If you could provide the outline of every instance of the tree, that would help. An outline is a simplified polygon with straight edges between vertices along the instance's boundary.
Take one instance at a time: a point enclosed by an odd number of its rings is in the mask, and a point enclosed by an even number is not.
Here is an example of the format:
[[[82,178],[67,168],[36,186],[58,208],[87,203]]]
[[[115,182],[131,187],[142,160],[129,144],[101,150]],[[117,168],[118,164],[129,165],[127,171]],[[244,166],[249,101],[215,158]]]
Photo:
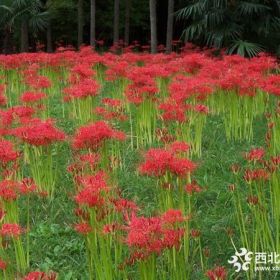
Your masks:
[[[150,21],[151,39],[151,53],[156,53],[157,51],[157,17],[156,4],[156,0],[149,0],[150,16]]]
[[[21,52],[28,52],[29,46],[29,36],[28,31],[28,20],[25,16],[21,21],[21,46],[20,48]]]
[[[114,26],[113,30],[114,28],[113,34],[114,32],[113,37],[113,43],[116,44],[119,42],[119,21],[120,5],[120,0],[114,0]]]
[[[21,51],[28,51],[29,47],[29,29],[34,34],[38,33],[37,32],[45,29],[47,25],[47,21],[48,13],[44,8],[40,0],[4,0],[0,6],[0,22],[1,26],[5,33],[4,38],[4,52],[7,53],[9,52],[8,48],[10,45],[9,41],[11,40],[12,36],[13,29],[17,29],[20,25],[20,34],[21,42],[20,46]]]
[[[125,17],[125,28],[124,41],[126,46],[130,45],[129,44],[130,26],[130,14],[131,4],[131,0],[126,0]]]
[[[280,27],[280,14],[279,1],[254,0],[240,1],[223,1],[201,0],[193,0],[190,4],[178,12],[178,18],[186,20],[187,26],[184,31],[184,35],[186,39],[195,43],[220,49],[226,47],[229,54],[237,53],[243,56],[247,56],[251,57],[264,50],[273,51],[277,51],[280,41],[279,31]]]
[[[90,44],[93,48],[95,47],[96,33],[96,0],[91,0],[90,17]]]
[[[169,0],[168,3],[168,16],[167,25],[166,42],[166,52],[169,53],[172,51],[172,46],[173,32],[174,14],[174,0]]]
[[[78,35],[77,44],[79,49],[83,43],[83,30],[84,24],[83,7],[83,0],[78,0]]]
[[[49,53],[53,52],[52,39],[52,29],[51,22],[49,22],[47,26],[46,34],[47,46],[47,52]]]
[[[46,32],[43,39],[47,41],[47,51],[51,52],[53,48],[54,42],[57,42],[66,44],[77,45],[77,33],[73,32],[73,30],[77,30],[78,21],[77,12],[77,0],[47,0],[45,5],[48,12],[48,23]]]

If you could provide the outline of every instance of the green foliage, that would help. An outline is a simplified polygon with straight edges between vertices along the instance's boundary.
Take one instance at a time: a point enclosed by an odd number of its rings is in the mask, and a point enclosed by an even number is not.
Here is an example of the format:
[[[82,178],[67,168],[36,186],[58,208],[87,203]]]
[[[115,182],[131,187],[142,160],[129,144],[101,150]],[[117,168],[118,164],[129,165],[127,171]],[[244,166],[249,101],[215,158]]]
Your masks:
[[[25,0],[7,1],[7,0],[3,2],[3,5],[0,5],[0,14],[1,18],[0,23],[1,21],[2,26],[8,26],[11,28],[15,27],[16,22],[24,17],[28,19],[29,24],[33,31],[43,30],[46,26],[48,13],[44,9],[42,2],[39,0]]]
[[[274,52],[276,52],[280,41],[280,37],[277,33],[280,28],[280,14],[279,1],[250,0],[246,1],[212,0],[193,0],[190,4],[177,12],[177,18],[184,21],[186,26],[183,35],[188,40],[203,45],[220,49],[226,47],[229,54],[237,53],[243,56],[251,57],[264,50]]]

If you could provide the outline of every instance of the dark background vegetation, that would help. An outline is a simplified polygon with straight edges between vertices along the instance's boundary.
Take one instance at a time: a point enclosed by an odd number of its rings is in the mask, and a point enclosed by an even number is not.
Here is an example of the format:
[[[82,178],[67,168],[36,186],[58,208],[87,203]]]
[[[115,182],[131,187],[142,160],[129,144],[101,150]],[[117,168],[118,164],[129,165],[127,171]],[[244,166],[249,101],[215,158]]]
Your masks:
[[[220,49],[225,49],[229,53],[237,53],[244,56],[253,56],[262,51],[279,54],[280,32],[280,0],[248,0],[244,1],[234,0],[111,0],[102,1],[82,0],[0,0],[0,52],[5,53],[35,51],[39,42],[44,45],[43,50],[53,51],[58,44],[71,45],[78,47],[82,44],[92,44],[90,31],[91,21],[95,22],[95,35],[94,42],[104,41],[104,46],[108,47],[113,45],[115,28],[114,19],[116,11],[116,1],[119,15],[118,39],[125,39],[126,11],[129,10],[129,24],[128,29],[129,39],[126,43],[130,44],[136,40],[143,46],[151,43],[167,45],[168,32],[167,27],[168,13],[172,13],[173,17],[170,37],[174,40],[180,39],[184,42],[192,42],[201,47],[205,46]],[[156,14],[153,15],[156,20],[157,34],[151,34],[151,3],[156,5]],[[93,2],[95,2],[96,12],[93,16],[90,11]],[[168,9],[169,2],[175,6],[172,10]],[[82,27],[79,32],[79,22]],[[152,53],[157,51],[152,48]],[[82,10],[78,11],[82,5]]]

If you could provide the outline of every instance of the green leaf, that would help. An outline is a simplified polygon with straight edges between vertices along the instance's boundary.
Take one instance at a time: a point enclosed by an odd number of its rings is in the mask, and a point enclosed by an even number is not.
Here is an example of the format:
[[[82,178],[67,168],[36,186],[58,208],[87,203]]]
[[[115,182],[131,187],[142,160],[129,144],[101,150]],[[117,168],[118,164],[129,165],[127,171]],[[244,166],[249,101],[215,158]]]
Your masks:
[[[252,57],[256,56],[259,53],[263,51],[264,51],[263,47],[258,44],[241,40],[239,40],[235,42],[234,43],[232,46],[231,45],[227,51],[229,54],[233,54],[235,53],[241,55],[241,56]]]

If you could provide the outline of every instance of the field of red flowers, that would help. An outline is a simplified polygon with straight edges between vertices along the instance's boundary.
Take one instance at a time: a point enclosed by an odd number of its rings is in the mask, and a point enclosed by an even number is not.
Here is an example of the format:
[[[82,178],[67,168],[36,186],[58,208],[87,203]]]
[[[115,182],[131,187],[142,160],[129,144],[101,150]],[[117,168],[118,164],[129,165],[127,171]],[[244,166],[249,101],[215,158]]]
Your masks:
[[[237,56],[213,56],[210,51],[202,52],[188,49],[178,55],[126,53],[118,55],[110,53],[99,54],[86,47],[79,52],[66,50],[51,54],[41,53],[0,56],[0,161],[1,165],[0,198],[0,279],[50,280],[61,279],[120,280],[124,279],[159,280],[206,279],[214,280],[237,279],[280,279],[280,101],[280,84],[279,65],[275,59],[264,54],[250,60]],[[238,254],[240,248],[251,253],[246,255]],[[235,255],[239,256],[233,264],[227,262]],[[261,264],[266,267],[265,272],[258,268]]]

